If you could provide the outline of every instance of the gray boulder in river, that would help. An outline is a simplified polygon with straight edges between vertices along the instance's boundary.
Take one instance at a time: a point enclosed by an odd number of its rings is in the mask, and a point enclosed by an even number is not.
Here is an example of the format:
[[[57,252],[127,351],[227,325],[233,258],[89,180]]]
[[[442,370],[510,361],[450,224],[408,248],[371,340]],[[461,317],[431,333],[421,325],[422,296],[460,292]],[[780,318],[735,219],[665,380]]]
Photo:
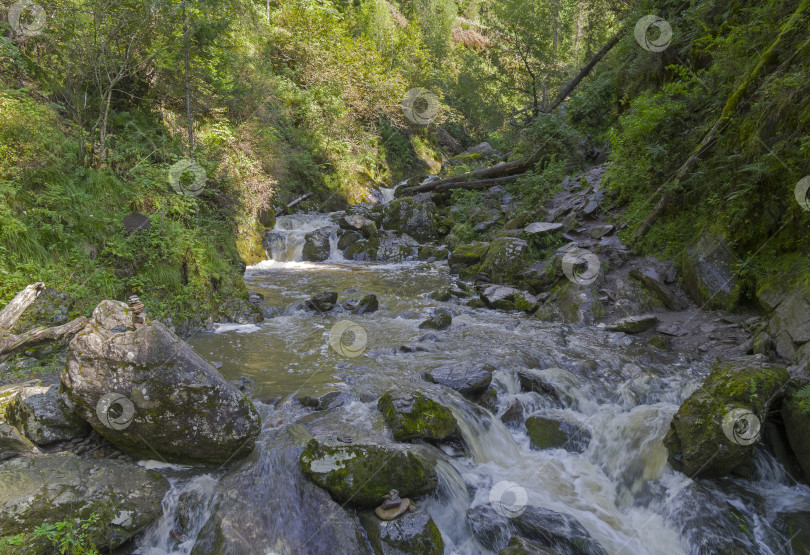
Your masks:
[[[137,457],[183,463],[223,463],[251,451],[261,428],[261,419],[253,404],[233,385],[224,379],[214,367],[198,355],[184,342],[159,322],[153,321],[135,330],[133,326],[132,313],[124,302],[102,301],[96,308],[88,325],[74,337],[62,376],[64,391],[75,407],[75,411],[99,433],[118,447]]]
[[[14,547],[14,553],[40,554],[55,553],[53,546],[45,538],[34,538],[32,532],[39,525],[80,519],[86,521],[96,514],[98,520],[88,526],[84,536],[100,548],[113,549],[121,545],[159,516],[162,511],[161,502],[169,487],[168,482],[156,471],[114,460],[87,460],[68,453],[16,458],[0,465],[0,530],[0,538],[22,534],[21,544]]]

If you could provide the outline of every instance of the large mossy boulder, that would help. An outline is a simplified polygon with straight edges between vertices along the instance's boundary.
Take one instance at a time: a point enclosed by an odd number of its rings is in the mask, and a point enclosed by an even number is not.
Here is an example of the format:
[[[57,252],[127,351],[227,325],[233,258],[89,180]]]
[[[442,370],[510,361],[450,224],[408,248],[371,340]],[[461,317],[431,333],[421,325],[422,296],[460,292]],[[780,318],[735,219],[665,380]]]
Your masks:
[[[527,267],[526,259],[528,247],[526,240],[511,237],[499,237],[491,242],[484,259],[478,269],[479,272],[485,274],[495,284],[516,284],[520,281],[520,277]]]
[[[330,241],[332,236],[335,236],[338,230],[337,226],[326,226],[310,232],[305,235],[305,242],[302,251],[302,258],[304,261],[317,262],[325,261],[329,258],[331,251]]]
[[[220,464],[251,451],[261,428],[261,419],[253,404],[233,385],[224,379],[213,366],[198,355],[183,341],[159,322],[152,321],[136,330],[133,326],[132,314],[125,303],[103,300],[94,311],[90,323],[73,338],[62,378],[63,389],[78,414],[99,433],[121,449],[139,458],[150,459],[163,458],[171,462]]]
[[[683,278],[687,291],[694,301],[700,305],[708,308],[729,309],[734,307],[739,300],[740,290],[734,274],[734,268],[738,261],[725,242],[706,231],[700,238],[685,249],[682,261]]]
[[[801,386],[791,384],[782,403],[781,414],[789,444],[804,474],[806,479],[810,479],[810,398],[799,393],[810,384],[805,383]]]
[[[30,457],[21,457],[5,462],[0,469],[0,538],[25,533],[22,545],[15,547],[15,553],[41,554],[54,553],[52,545],[42,538],[33,538],[31,534],[36,527],[44,524],[88,519],[97,514],[97,522],[89,526],[86,534],[89,540],[101,547],[113,549],[121,545],[162,514],[161,502],[169,487],[168,482],[156,471],[113,460],[87,460],[68,453]]]
[[[441,441],[457,434],[458,430],[458,425],[450,409],[424,394],[420,392],[402,394],[388,391],[378,400],[378,408],[382,413],[385,421],[396,441],[410,441],[416,439],[434,441]]]
[[[444,551],[444,543],[439,530],[429,514],[422,509],[411,505],[415,510],[404,514],[393,521],[382,521],[371,512],[365,512],[360,515],[360,521],[367,533],[368,538],[375,555],[400,555],[404,554],[423,555],[442,555]]]
[[[485,257],[490,245],[488,242],[476,242],[458,246],[451,252],[448,262],[451,269],[455,271],[480,263]]]
[[[385,495],[393,489],[397,489],[402,497],[414,498],[431,493],[437,486],[437,476],[435,470],[424,460],[413,453],[398,448],[369,444],[348,444],[312,439],[300,456],[301,469],[317,484],[327,490],[337,502],[371,508],[381,504]]]
[[[311,481],[302,472],[299,457],[304,447],[294,445],[310,434],[300,425],[295,425],[301,434],[298,439],[279,429],[265,448],[254,452],[235,466],[216,484],[210,515],[197,536],[191,555],[277,554],[294,554],[329,555],[340,553],[364,555],[370,551],[356,518],[332,499],[329,493]],[[195,508],[198,516],[206,511],[203,506]]]
[[[74,412],[72,403],[60,393],[58,385],[49,386],[32,386],[23,388],[15,394],[7,410],[7,418],[8,422],[23,431],[27,437],[40,446],[85,436],[90,432],[90,425]]]
[[[383,207],[382,224],[383,229],[406,234],[421,242],[428,242],[437,238],[436,227],[434,216],[436,206],[427,195],[418,195],[411,197],[404,197],[396,199]]]
[[[788,372],[782,367],[763,363],[753,357],[717,362],[701,387],[686,399],[674,416],[664,441],[668,451],[668,460],[673,467],[691,477],[720,478],[736,473],[745,475],[750,468],[760,423],[766,419],[771,409],[780,402],[784,388],[790,379]]]

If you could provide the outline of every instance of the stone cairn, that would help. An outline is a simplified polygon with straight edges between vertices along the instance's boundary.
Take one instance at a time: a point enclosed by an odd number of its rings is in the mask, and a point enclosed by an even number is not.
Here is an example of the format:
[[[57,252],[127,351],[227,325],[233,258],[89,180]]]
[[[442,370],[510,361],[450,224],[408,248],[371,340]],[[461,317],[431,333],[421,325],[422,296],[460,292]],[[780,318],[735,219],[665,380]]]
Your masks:
[[[133,295],[128,298],[129,307],[133,313],[133,324],[136,330],[145,324],[145,315],[143,314],[144,308],[144,304],[140,301],[138,296]]]

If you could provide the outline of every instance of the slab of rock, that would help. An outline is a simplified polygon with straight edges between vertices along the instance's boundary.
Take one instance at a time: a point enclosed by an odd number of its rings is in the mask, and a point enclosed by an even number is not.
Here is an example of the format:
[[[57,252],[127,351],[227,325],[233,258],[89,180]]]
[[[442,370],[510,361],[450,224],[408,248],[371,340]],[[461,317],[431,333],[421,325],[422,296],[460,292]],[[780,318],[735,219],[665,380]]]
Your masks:
[[[535,296],[527,292],[511,287],[500,285],[491,285],[484,290],[480,296],[488,307],[496,309],[510,311],[516,310],[532,313],[538,308],[538,301]]]
[[[46,445],[61,441],[66,441],[88,435],[90,431],[90,425],[75,413],[72,404],[68,398],[61,395],[58,385],[26,387],[17,392],[11,401],[7,410],[7,421],[25,433],[28,438],[38,445]]]
[[[168,482],[156,471],[114,460],[87,460],[68,453],[13,459],[0,466],[0,528],[0,537],[33,531],[38,525],[77,519],[87,520],[92,514],[109,515],[87,530],[88,538],[97,545],[113,549],[121,545],[162,514],[161,502],[169,487]],[[45,540],[26,536],[26,545],[20,547],[20,553],[52,553],[52,546]]]
[[[407,512],[400,517],[390,522],[381,521],[372,514],[368,513],[361,513],[360,518],[361,523],[366,531],[374,553],[385,555],[415,554],[434,555],[442,555],[444,551],[444,544],[439,530],[428,513],[420,508],[412,512]]]
[[[687,291],[694,301],[700,305],[709,308],[729,309],[734,307],[738,301],[740,292],[733,273],[733,269],[738,260],[723,241],[707,232],[702,235],[697,241],[686,248],[682,261],[683,277]]]
[[[199,532],[191,555],[234,554],[264,554],[275,553],[292,554],[331,555],[335,553],[358,554],[367,552],[366,541],[355,517],[335,502],[327,491],[309,480],[302,470],[299,457],[303,448],[293,444],[286,432],[282,432],[270,442],[267,448],[254,452],[225,475],[216,485],[211,516]]]
[[[686,309],[686,304],[678,298],[674,292],[666,285],[659,280],[657,273],[651,268],[643,268],[639,269],[632,269],[629,273],[630,276],[639,280],[667,309],[678,311]]]
[[[606,235],[610,234],[614,230],[614,226],[609,224],[605,224],[603,225],[598,225],[591,228],[587,233],[594,239],[600,239]]]
[[[563,229],[563,223],[535,222],[525,227],[523,231],[528,234],[540,236],[548,234]]]
[[[103,300],[96,308],[88,325],[74,337],[62,376],[63,390],[75,407],[75,411],[99,433],[121,449],[139,458],[152,459],[161,457],[172,462],[220,464],[250,452],[261,429],[261,418],[252,403],[233,385],[178,337],[159,322],[152,321],[134,331],[131,312],[125,303]]]
[[[593,538],[577,519],[570,515],[531,505],[525,506],[520,514],[511,518],[501,515],[490,505],[479,505],[468,510],[467,521],[475,538],[485,547],[496,552],[506,547],[510,537],[517,535],[539,544],[555,553],[578,555],[607,555],[607,551]]]
[[[384,394],[378,402],[378,408],[382,413],[386,423],[396,441],[407,441],[418,439],[440,441],[456,435],[458,431],[457,423],[451,411],[446,407],[421,392],[407,393],[398,393],[390,391]]]
[[[591,437],[590,432],[573,422],[564,419],[550,418],[539,416],[532,416],[526,419],[525,424],[532,447],[539,449],[563,448],[568,451],[581,453],[586,449]]]
[[[483,260],[489,248],[490,244],[486,242],[477,242],[466,245],[462,245],[453,250],[450,254],[448,262],[451,268],[466,267],[477,264]]]
[[[426,372],[424,377],[427,381],[449,387],[468,397],[474,398],[485,392],[489,387],[495,367],[487,363],[465,362],[438,368]]]
[[[612,323],[606,325],[606,329],[609,331],[629,333],[631,334],[644,332],[657,326],[659,322],[658,318],[654,315],[650,314],[645,315],[631,316],[620,319]]]
[[[437,474],[431,465],[413,453],[396,448],[370,444],[347,444],[314,440],[310,442],[300,456],[301,468],[315,483],[328,491],[336,501],[371,508],[377,506],[392,489],[398,490],[403,497],[418,497],[433,492],[437,486]]]
[[[29,440],[23,436],[17,428],[5,422],[0,421],[0,462],[23,455],[32,455],[37,452],[35,445]]]
[[[761,424],[765,421],[772,407],[780,402],[790,377],[783,367],[763,363],[754,357],[717,362],[700,388],[687,398],[674,416],[664,442],[668,451],[668,460],[673,467],[692,478],[722,478],[736,472],[744,474],[750,470]]]

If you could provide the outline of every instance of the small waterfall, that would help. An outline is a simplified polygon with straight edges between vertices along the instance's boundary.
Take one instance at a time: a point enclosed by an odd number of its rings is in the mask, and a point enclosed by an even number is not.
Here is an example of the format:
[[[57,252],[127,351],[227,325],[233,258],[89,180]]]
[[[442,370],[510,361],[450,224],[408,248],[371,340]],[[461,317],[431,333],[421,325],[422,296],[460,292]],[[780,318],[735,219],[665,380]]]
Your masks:
[[[218,479],[211,475],[205,474],[193,478],[186,482],[178,478],[170,478],[171,488],[162,501],[163,512],[161,517],[148,528],[139,544],[136,555],[188,555],[194,546],[197,536],[211,513],[211,502]]]
[[[316,213],[312,214],[297,214],[281,216],[277,219],[274,229],[266,234],[264,243],[269,259],[281,262],[297,262],[302,260],[307,235],[313,231],[334,225],[332,219],[326,214]],[[331,251],[329,259],[337,259],[337,236],[334,232],[329,238]]]
[[[463,439],[475,461],[479,463],[493,462],[505,467],[511,467],[520,457],[519,447],[501,421],[482,409],[474,409],[465,402],[455,399],[449,398],[449,407],[458,424]]]

